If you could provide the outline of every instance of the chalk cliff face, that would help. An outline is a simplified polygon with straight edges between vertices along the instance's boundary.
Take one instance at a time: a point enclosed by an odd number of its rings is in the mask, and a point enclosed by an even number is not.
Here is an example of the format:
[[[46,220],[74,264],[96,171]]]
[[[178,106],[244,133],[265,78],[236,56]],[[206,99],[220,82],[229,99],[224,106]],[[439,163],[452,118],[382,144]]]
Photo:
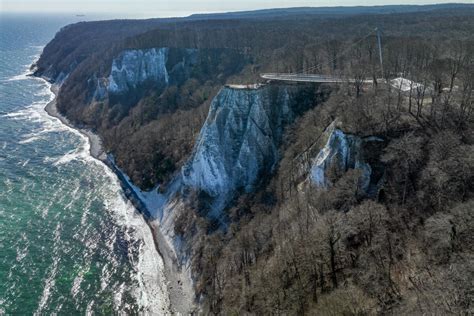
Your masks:
[[[285,128],[298,115],[312,106],[315,87],[311,85],[298,85],[272,84],[264,86],[232,86],[224,87],[213,100],[206,120],[197,139],[192,155],[182,169],[180,174],[171,182],[163,196],[163,203],[152,209],[152,215],[157,221],[164,238],[177,257],[185,263],[188,258],[182,248],[193,240],[183,240],[175,231],[175,224],[180,213],[189,211],[186,199],[188,189],[206,193],[210,200],[210,208],[204,215],[225,225],[226,219],[223,211],[235,195],[243,191],[250,192],[257,186],[266,173],[272,172],[279,159],[279,148]]]
[[[295,97],[301,88],[288,86],[270,86],[243,88],[224,87],[213,101],[206,121],[201,131],[191,158],[182,171],[183,184],[193,188],[204,191],[218,201],[213,212],[218,212],[237,190],[251,191],[261,175],[272,170],[278,159],[278,147],[282,137],[284,126],[294,119],[296,106]]]
[[[197,63],[197,59],[199,52],[197,49],[171,49],[165,47],[161,48],[157,48],[133,50],[126,50],[113,59],[110,74],[106,81],[109,83],[105,87],[110,94],[119,94],[123,95],[140,87],[147,83],[163,88],[169,85],[179,85],[188,79],[191,75],[192,67]]]
[[[312,183],[321,188],[327,188],[333,185],[328,176],[329,170],[336,170],[342,174],[350,169],[356,169],[361,171],[361,175],[359,179],[359,184],[364,193],[368,194],[373,181],[373,171],[364,152],[364,147],[366,143],[373,142],[383,142],[383,140],[375,137],[363,138],[345,133],[336,127],[336,122],[333,122],[324,133],[327,140],[326,144],[312,161],[310,173],[310,179]]]
[[[121,53],[118,57],[113,60],[112,66],[109,78],[108,89],[110,93],[118,94],[125,93],[130,90],[136,89],[137,86],[147,81],[151,81],[166,86],[169,81],[169,77],[166,65],[168,54],[168,48],[151,48],[153,49],[139,50],[128,50]]]

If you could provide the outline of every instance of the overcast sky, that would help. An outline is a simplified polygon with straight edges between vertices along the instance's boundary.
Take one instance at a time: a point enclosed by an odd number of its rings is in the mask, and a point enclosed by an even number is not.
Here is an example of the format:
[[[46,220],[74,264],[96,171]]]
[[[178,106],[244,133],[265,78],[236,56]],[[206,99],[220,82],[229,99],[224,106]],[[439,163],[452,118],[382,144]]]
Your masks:
[[[446,1],[412,0],[312,0],[127,0],[17,0],[0,0],[0,11],[7,12],[36,12],[40,13],[51,12],[71,12],[76,14],[83,13],[109,13],[127,16],[146,17],[184,16],[194,13],[236,11],[262,9],[267,8],[309,6],[315,7],[326,6],[345,6],[368,5],[403,4],[419,4],[442,3],[457,2],[472,3],[474,0],[455,1],[451,0]]]

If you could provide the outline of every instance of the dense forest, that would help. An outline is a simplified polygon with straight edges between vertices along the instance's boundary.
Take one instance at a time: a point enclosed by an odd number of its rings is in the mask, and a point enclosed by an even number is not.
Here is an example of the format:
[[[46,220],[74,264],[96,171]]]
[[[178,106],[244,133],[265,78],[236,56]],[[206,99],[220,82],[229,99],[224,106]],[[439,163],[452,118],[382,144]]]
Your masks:
[[[346,12],[307,10],[265,12],[259,14],[196,16],[186,19],[150,20],[139,27],[131,28],[123,21],[107,22],[104,32],[82,33],[94,24],[75,25],[65,28],[46,49],[37,66],[39,73],[54,79],[62,71],[71,72],[59,91],[58,109],[75,123],[92,128],[100,134],[108,150],[114,154],[119,165],[138,186],[148,189],[159,183],[163,186],[177,173],[190,155],[213,98],[224,84],[264,82],[258,75],[264,72],[302,72],[338,75],[358,79],[336,85],[314,84],[314,106],[304,112],[286,129],[279,150],[281,160],[258,184],[253,192],[241,192],[225,208],[226,226],[219,227],[201,211],[205,200],[201,191],[188,193],[186,209],[176,221],[175,233],[190,241],[185,250],[191,261],[197,299],[205,314],[220,315],[256,314],[311,315],[425,314],[454,315],[474,313],[472,286],[474,251],[474,94],[474,5],[409,9],[389,8],[385,11]],[[113,58],[122,50],[168,47],[175,49],[196,49],[203,52],[187,78],[162,90],[147,85],[122,99],[94,101],[90,78],[108,77]],[[381,184],[376,191],[366,194],[360,191],[360,170],[331,170],[331,186],[325,189],[317,188],[307,181],[309,170],[303,168],[306,157],[315,157],[324,145],[325,131],[332,122],[347,134],[381,139],[376,147],[363,148],[375,167]],[[380,67],[375,28],[382,29],[384,65]],[[410,86],[404,90],[389,80],[400,77],[407,78]],[[94,38],[94,50],[83,45],[79,37]],[[54,63],[57,59],[66,61],[64,65]],[[363,81],[368,78],[374,80],[370,85]]]

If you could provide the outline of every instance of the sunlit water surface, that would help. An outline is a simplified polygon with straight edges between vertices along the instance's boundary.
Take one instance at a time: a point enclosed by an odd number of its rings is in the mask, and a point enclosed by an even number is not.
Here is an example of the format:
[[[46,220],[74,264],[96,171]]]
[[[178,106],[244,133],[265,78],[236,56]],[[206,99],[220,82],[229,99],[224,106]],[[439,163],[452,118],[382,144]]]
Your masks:
[[[153,283],[159,281],[161,261],[153,246],[150,232],[142,218],[124,197],[116,177],[103,164],[88,156],[88,140],[77,132],[66,127],[44,112],[44,107],[53,97],[44,81],[25,76],[31,63],[37,59],[44,46],[61,26],[74,22],[75,17],[31,17],[2,15],[0,19],[0,314],[15,315],[48,314],[56,313],[68,315],[90,312],[97,314],[109,314],[120,311],[131,313],[146,311],[161,313],[166,309],[167,301]]]

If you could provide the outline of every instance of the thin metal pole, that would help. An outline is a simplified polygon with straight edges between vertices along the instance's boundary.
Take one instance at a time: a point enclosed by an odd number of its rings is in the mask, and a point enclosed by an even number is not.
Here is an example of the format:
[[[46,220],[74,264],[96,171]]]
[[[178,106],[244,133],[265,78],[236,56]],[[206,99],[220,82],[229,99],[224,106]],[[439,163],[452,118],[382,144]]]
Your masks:
[[[379,52],[379,58],[381,67],[382,77],[383,79],[384,77],[383,60],[382,50],[381,41],[381,34],[379,28],[376,28],[377,33],[377,37]]]

